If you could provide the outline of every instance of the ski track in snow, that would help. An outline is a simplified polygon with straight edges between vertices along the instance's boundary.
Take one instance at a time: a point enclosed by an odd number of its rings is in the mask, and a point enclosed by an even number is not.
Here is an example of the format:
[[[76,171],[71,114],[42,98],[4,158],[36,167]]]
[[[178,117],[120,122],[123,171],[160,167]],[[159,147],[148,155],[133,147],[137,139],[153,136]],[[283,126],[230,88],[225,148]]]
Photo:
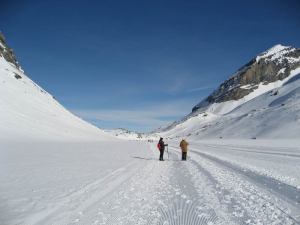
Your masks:
[[[225,166],[219,162],[208,157],[202,157],[198,154],[189,152],[194,161],[195,160],[198,165],[202,165],[206,171],[208,171],[215,181],[214,182],[216,186],[219,190],[218,194],[221,202],[225,204],[225,208],[227,212],[235,217],[240,218],[238,224],[299,224],[299,215],[300,207],[295,203],[292,205],[280,198],[281,196],[273,192],[269,188],[264,188],[263,184],[257,184],[243,173],[238,170],[232,170],[232,168]]]
[[[191,179],[191,174],[198,166],[187,166],[188,164],[179,160],[179,155],[172,153],[169,160],[161,162],[156,159],[140,159],[146,161],[142,169],[138,168],[132,177],[114,190],[114,191],[99,201],[92,201],[92,205],[76,208],[77,212],[68,218],[73,224],[169,224],[223,224],[225,220],[233,225],[233,221],[228,217],[226,213],[219,213],[222,209],[212,184],[203,176],[199,176],[201,183],[205,188],[196,188]],[[57,224],[61,224],[62,220],[58,220]],[[52,220],[50,224],[55,224]]]
[[[158,161],[158,151],[155,145],[149,144],[152,153],[152,157],[136,157],[138,160],[124,167],[110,173],[101,179],[92,183],[61,199],[53,205],[46,207],[46,209],[27,216],[21,224],[90,224],[94,225],[119,224],[155,224],[159,225],[184,224],[296,224],[300,224],[300,210],[299,199],[294,200],[277,189],[272,190],[273,183],[267,180],[255,179],[263,175],[258,174],[254,177],[237,166],[198,149],[189,150],[187,163],[181,161],[181,153],[179,147],[170,145],[169,152],[165,151],[164,162]],[[292,197],[298,198],[300,190],[295,188]],[[269,182],[269,186],[265,184]]]

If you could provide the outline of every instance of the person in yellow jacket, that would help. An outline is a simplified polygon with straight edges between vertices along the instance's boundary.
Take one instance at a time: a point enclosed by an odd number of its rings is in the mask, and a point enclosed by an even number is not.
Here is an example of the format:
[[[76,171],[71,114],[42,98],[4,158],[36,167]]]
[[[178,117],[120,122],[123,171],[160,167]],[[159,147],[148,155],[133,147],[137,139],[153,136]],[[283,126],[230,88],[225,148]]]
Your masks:
[[[180,145],[182,152],[182,161],[186,161],[187,154],[188,150],[188,147],[186,147],[190,144],[186,141],[185,141],[184,137],[180,143]]]

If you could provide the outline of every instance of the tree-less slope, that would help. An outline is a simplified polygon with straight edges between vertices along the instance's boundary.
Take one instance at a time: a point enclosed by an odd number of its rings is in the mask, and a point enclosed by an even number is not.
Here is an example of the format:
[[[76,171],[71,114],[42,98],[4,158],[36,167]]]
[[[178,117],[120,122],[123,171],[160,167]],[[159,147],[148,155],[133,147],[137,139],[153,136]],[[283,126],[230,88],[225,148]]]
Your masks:
[[[190,136],[194,139],[207,138],[261,138],[276,139],[280,138],[285,139],[290,138],[295,139],[299,138],[300,127],[299,122],[299,117],[300,103],[299,99],[300,93],[300,64],[299,49],[289,47],[275,46],[275,47],[261,54],[245,66],[238,70],[236,74],[221,84],[219,88],[193,108],[193,112],[182,119],[160,128],[152,132],[167,137],[183,137]]]
[[[17,61],[12,51],[6,44],[2,34],[1,33],[0,44],[0,105],[0,130],[1,138],[14,141],[27,139],[48,140],[63,140],[67,139],[80,140],[99,140],[108,138],[112,135],[107,135],[106,133],[76,116],[61,105],[52,95],[47,92],[28,77],[27,77]],[[43,76],[43,70],[41,70],[41,76]]]

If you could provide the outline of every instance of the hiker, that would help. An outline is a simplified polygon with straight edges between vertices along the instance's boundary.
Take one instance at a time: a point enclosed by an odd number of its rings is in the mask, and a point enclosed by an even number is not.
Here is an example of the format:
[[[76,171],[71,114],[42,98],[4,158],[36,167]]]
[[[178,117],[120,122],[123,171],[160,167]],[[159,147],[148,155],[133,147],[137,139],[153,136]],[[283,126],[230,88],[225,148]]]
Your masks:
[[[188,148],[186,147],[190,144],[186,141],[185,141],[184,137],[180,143],[180,145],[182,152],[182,161],[186,161],[186,159]]]
[[[160,152],[159,161],[164,161],[163,157],[164,153],[165,146],[168,146],[168,144],[164,144],[163,138],[161,137],[159,141],[158,145]]]

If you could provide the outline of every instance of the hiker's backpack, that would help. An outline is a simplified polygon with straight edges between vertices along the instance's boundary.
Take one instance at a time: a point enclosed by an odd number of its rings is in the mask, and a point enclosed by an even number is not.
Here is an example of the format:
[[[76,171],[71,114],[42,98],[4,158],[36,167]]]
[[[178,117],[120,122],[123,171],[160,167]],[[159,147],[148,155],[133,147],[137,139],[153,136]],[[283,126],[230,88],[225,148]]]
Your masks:
[[[159,141],[157,145],[158,149],[161,149],[161,145]]]

